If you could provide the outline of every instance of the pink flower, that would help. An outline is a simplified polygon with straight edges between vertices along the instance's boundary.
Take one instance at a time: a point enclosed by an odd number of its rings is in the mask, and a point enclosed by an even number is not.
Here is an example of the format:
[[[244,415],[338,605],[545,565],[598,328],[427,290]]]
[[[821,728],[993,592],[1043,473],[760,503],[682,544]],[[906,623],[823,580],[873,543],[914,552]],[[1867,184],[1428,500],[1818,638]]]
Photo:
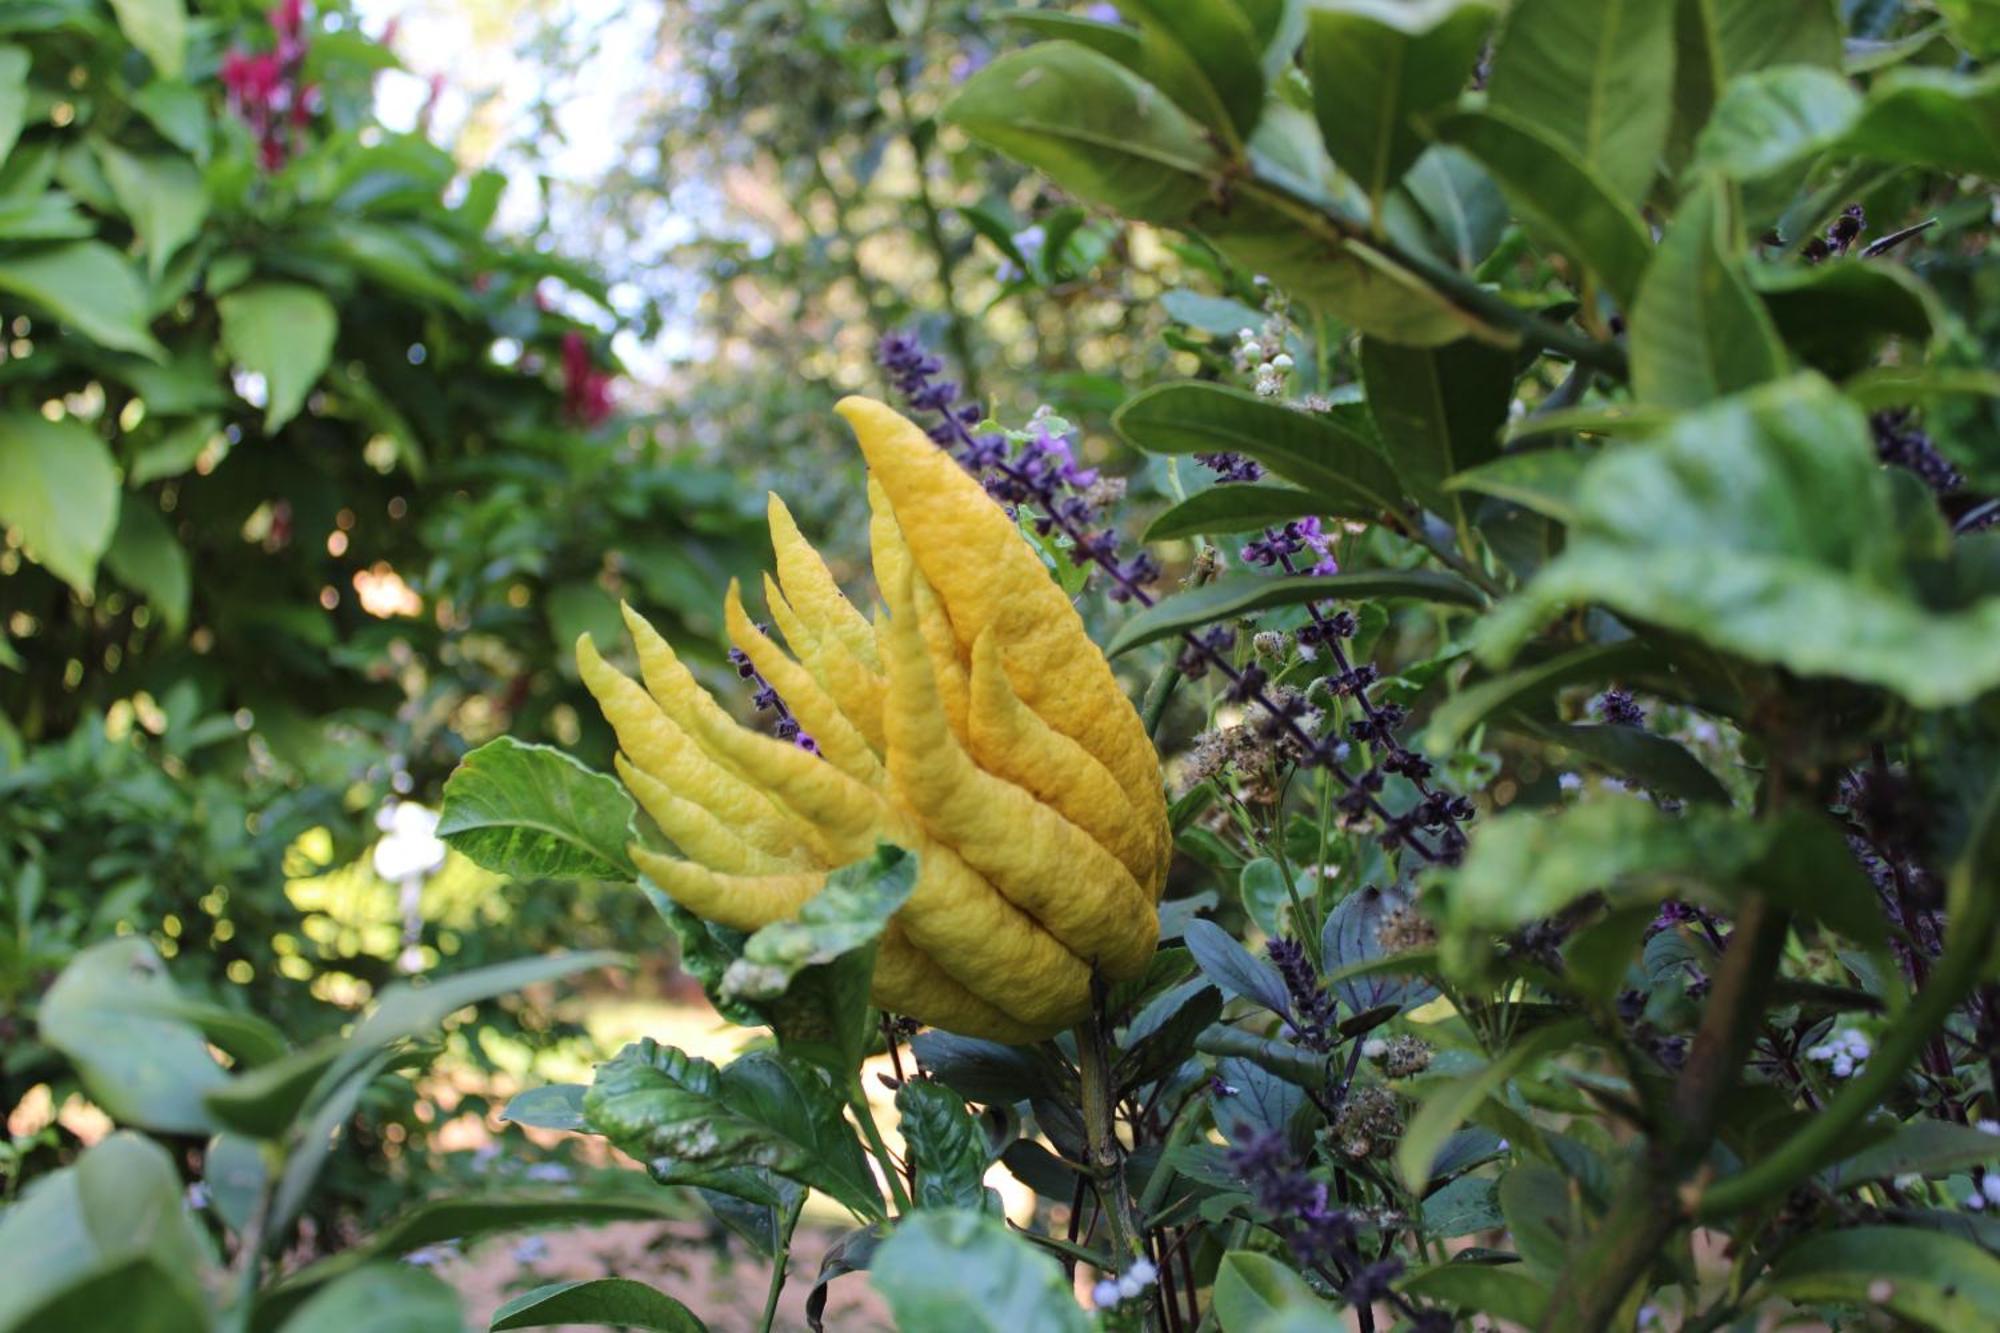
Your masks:
[[[562,350],[565,413],[573,420],[587,427],[599,425],[611,415],[613,408],[610,392],[612,377],[594,366],[590,349],[581,332],[570,330],[563,335]]]

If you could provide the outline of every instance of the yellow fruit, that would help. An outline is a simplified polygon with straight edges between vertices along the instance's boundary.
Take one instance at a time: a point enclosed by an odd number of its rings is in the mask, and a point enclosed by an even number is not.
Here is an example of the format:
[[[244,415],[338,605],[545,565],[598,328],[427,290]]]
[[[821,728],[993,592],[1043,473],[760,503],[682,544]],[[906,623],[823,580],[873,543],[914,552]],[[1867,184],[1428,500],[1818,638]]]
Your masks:
[[[870,468],[870,547],[883,608],[871,619],[850,603],[777,496],[768,505],[778,577],[764,579],[765,602],[790,654],[754,624],[733,582],[724,599],[728,637],[784,699],[820,754],[739,726],[702,687],[652,626],[627,608],[644,687],[605,664],[586,635],[577,645],[581,674],[619,738],[619,775],[681,855],[634,847],[635,862],[663,892],[700,917],[747,931],[793,915],[824,885],[827,873],[889,841],[918,855],[919,883],[884,935],[872,994],[877,1006],[955,1031],[1014,1043],[1043,1038],[1077,1022],[1087,1011],[1092,970],[1113,981],[1141,975],[1157,944],[1157,908],[1171,843],[1156,756],[1142,724],[1072,606],[1002,509],[920,428],[879,402],[849,397],[837,407],[856,432]]]

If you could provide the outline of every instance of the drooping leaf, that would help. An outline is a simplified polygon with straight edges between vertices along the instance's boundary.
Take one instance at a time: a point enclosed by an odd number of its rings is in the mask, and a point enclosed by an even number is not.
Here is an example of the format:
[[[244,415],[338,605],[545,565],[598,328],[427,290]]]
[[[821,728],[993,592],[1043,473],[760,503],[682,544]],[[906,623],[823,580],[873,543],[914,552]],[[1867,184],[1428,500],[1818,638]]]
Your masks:
[[[910,1043],[917,1060],[937,1078],[972,1102],[990,1105],[1009,1105],[1054,1092],[1056,1084],[1047,1065],[1040,1060],[1034,1048],[1009,1046],[992,1041],[933,1030],[918,1034]]]
[[[1189,115],[1230,142],[1249,138],[1264,108],[1264,77],[1256,35],[1242,9],[1232,0],[1117,0],[1121,11],[1141,33],[1138,70],[1153,84],[1175,100]]]
[[[1715,399],[1778,377],[1785,371],[1785,353],[1775,327],[1740,270],[1741,240],[1722,185],[1709,178],[1685,199],[1642,282],[1632,313],[1631,354],[1633,389],[1642,401],[1680,407],[1699,407]]]
[[[337,311],[329,299],[316,289],[293,283],[259,283],[232,290],[217,301],[223,350],[240,366],[263,377],[266,397],[265,431],[272,434],[296,415],[330,359],[339,324]]]
[[[494,1331],[580,1324],[650,1330],[656,1333],[705,1333],[706,1326],[685,1304],[644,1283],[619,1276],[549,1283],[512,1298],[497,1309],[487,1327]]]
[[[982,1181],[988,1162],[986,1135],[959,1095],[937,1082],[906,1079],[894,1097],[900,1118],[899,1130],[915,1173],[913,1201],[918,1208],[960,1208],[981,1212],[987,1199]]]
[[[1255,1003],[1282,1017],[1289,1017],[1291,1008],[1288,992],[1280,975],[1272,965],[1254,956],[1230,934],[1212,922],[1197,919],[1188,925],[1184,937],[1187,946],[1204,975],[1229,994]]]
[[[559,749],[501,737],[469,753],[447,781],[436,835],[486,869],[522,878],[585,877],[630,880],[636,876],[627,849],[636,838],[634,803],[614,778],[593,772]]]
[[[384,1333],[461,1333],[465,1326],[456,1291],[438,1277],[419,1268],[403,1264],[375,1263],[356,1269],[330,1283],[298,1307],[282,1326],[282,1333],[348,1333],[360,1327]]]
[[[1219,1327],[1233,1331],[1240,1329],[1256,1333],[1282,1333],[1316,1327],[1336,1327],[1341,1321],[1331,1304],[1316,1294],[1295,1271],[1271,1255],[1243,1249],[1224,1253],[1217,1270],[1212,1295],[1212,1305]]]
[[[1165,599],[1124,622],[1105,649],[1110,656],[1213,623],[1226,622],[1255,611],[1319,601],[1407,598],[1474,609],[1484,606],[1484,598],[1475,587],[1454,575],[1431,570],[1381,570],[1279,579],[1246,574],[1232,575]]]
[[[1493,253],[1510,221],[1507,204],[1493,176],[1470,154],[1442,142],[1427,149],[1405,175],[1404,187],[1429,221],[1448,259],[1462,269],[1471,271]]]
[[[1924,166],[2000,179],[2000,99],[2000,65],[1972,75],[1943,70],[1906,68],[1888,72],[1871,87],[1858,119],[1837,146],[1839,151],[1906,166]]]
[[[203,1100],[211,1115],[231,1132],[251,1138],[278,1139],[286,1132],[325,1074],[341,1055],[341,1043],[336,1039],[326,1039],[236,1076],[228,1084],[207,1091]]]
[[[1366,0],[1336,0],[1309,8],[1307,68],[1312,80],[1314,108],[1328,152],[1339,167],[1358,182],[1378,217],[1387,194],[1411,167],[1425,146],[1417,124],[1419,118],[1455,100],[1467,82],[1496,13],[1486,0],[1436,0],[1420,5],[1388,5]]]
[[[1134,448],[1161,454],[1232,452],[1253,458],[1280,476],[1319,496],[1331,513],[1395,510],[1404,489],[1391,465],[1373,443],[1346,420],[1325,414],[1298,411],[1231,387],[1192,381],[1157,386],[1132,397],[1114,416],[1114,426]]]
[[[1495,108],[1439,114],[1430,123],[1437,138],[1470,154],[1493,175],[1509,203],[1534,232],[1556,248],[1570,254],[1598,277],[1615,301],[1629,310],[1652,252],[1651,238],[1638,214],[1597,171],[1540,123]]]
[[[18,531],[29,555],[82,594],[94,590],[98,562],[111,543],[118,524],[120,501],[116,469],[102,440],[87,426],[68,417],[53,422],[35,413],[0,413],[0,524]]]
[[[1582,450],[1564,448],[1520,449],[1445,480],[1446,491],[1465,491],[1489,495],[1566,525],[1575,519],[1575,490],[1592,455]]]
[[[869,1269],[870,1281],[883,1296],[900,1327],[907,1329],[949,1329],[993,1333],[1015,1333],[1029,1329],[1054,1333],[1087,1333],[1093,1323],[1079,1308],[1057,1260],[1009,1232],[1004,1223],[961,1208],[915,1212],[901,1221],[892,1236],[875,1250]]]
[[[123,254],[96,240],[79,240],[0,256],[0,289],[28,300],[99,345],[112,350],[132,352],[154,360],[164,360],[164,352],[147,329],[147,291]]]
[[[199,171],[187,158],[171,153],[140,155],[127,152],[101,139],[94,144],[113,192],[145,247],[150,278],[157,283],[173,253],[198,234],[208,212],[208,196]]]
[[[188,20],[184,0],[111,0],[111,7],[128,40],[148,57],[159,77],[178,80],[185,68]]]
[[[1800,376],[1682,417],[1655,441],[1621,448],[1594,461],[1578,491],[1578,518],[1564,552],[1536,575],[1523,595],[1501,605],[1475,633],[1482,659],[1497,666],[1557,608],[1591,600],[1753,661],[1775,663],[1802,675],[1838,677],[1893,689],[1921,707],[1940,707],[1970,699],[2000,683],[2000,595],[1933,610],[1916,595],[1892,484],[1876,461],[1866,418],[1818,377]]]
[[[115,577],[144,596],[160,616],[169,633],[178,634],[187,623],[190,593],[190,563],[186,552],[158,510],[145,495],[133,495],[120,504],[116,532],[103,560]]]
[[[842,1103],[816,1069],[762,1051],[740,1057],[724,1069],[646,1038],[598,1067],[584,1106],[591,1125],[627,1153],[648,1164],[660,1183],[696,1184],[749,1198],[746,1168],[761,1167],[824,1192],[867,1220],[883,1217],[881,1200],[857,1137],[842,1115]]]
[[[229,1081],[195,1027],[170,1014],[181,998],[157,953],[144,938],[129,936],[108,940],[76,955],[42,1001],[39,1018],[42,1041],[71,1060],[93,1100],[117,1121],[162,1133],[202,1135],[217,1128],[202,1102],[203,1094]]]
[[[1640,201],[1654,177],[1672,117],[1673,65],[1662,54],[1672,43],[1672,6],[1659,0],[1518,0],[1507,17],[1494,56],[1488,92],[1494,107],[1558,134],[1628,203]]]
[[[1396,347],[1374,339],[1362,339],[1360,358],[1369,406],[1395,471],[1427,507],[1450,516],[1458,514],[1458,500],[1443,488],[1448,477],[1492,460],[1498,453],[1500,431],[1507,418],[1513,394],[1515,358],[1512,353],[1469,340],[1432,348]]]
[[[1935,1178],[1995,1161],[1995,1136],[1974,1127],[1928,1118],[1918,1118],[1901,1125],[1892,1135],[1827,1168],[1821,1177],[1831,1188],[1852,1189],[1873,1181],[1888,1180],[1911,1174]]]

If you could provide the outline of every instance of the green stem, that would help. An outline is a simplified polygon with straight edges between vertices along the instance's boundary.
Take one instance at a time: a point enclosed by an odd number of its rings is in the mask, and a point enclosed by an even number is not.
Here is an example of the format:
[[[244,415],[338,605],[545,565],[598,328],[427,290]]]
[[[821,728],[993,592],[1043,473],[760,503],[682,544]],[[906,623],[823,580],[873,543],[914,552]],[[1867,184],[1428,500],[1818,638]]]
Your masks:
[[[1115,1263],[1109,1256],[1087,1246],[1056,1237],[1030,1231],[1008,1222],[1009,1229],[1026,1240],[1072,1259],[1088,1264],[1102,1272]]]
[[[770,1333],[774,1326],[778,1303],[786,1280],[790,1245],[803,1208],[806,1192],[800,1190],[796,1201],[786,1213],[782,1226],[780,1240],[773,1261],[773,1269],[759,1326],[760,1333]]]
[[[1733,1213],[1784,1192],[1822,1164],[1857,1123],[1879,1106],[1953,1010],[1979,981],[1995,943],[1996,918],[2000,918],[2000,895],[1991,884],[1974,886],[1968,873],[1948,918],[1954,922],[1952,946],[1902,1016],[1885,1026],[1869,1059],[1814,1118],[1776,1150],[1744,1170],[1707,1188],[1696,1206],[1697,1217],[1707,1219]]]
[[[1144,1252],[1143,1229],[1124,1173],[1124,1150],[1117,1137],[1115,1117],[1116,1089],[1113,1085],[1101,981],[1092,977],[1093,1002],[1090,1015],[1076,1031],[1082,1114],[1086,1133],[1090,1170],[1107,1227],[1112,1261],[1120,1273]]]
[[[1159,725],[1183,677],[1176,660],[1170,660],[1155,677],[1149,686],[1144,699],[1142,721],[1148,735],[1156,737]]]
[[[1599,342],[1518,307],[1498,292],[1488,289],[1455,268],[1416,253],[1385,245],[1378,247],[1394,261],[1414,273],[1462,309],[1489,322],[1515,331],[1526,340],[1625,382],[1630,376],[1625,350],[1615,343]]]
[[[900,1170],[881,1135],[858,1074],[850,1079],[848,1094],[849,1103],[859,1121],[863,1134],[887,1181],[898,1215],[904,1215],[912,1211],[912,1204],[904,1186]]]

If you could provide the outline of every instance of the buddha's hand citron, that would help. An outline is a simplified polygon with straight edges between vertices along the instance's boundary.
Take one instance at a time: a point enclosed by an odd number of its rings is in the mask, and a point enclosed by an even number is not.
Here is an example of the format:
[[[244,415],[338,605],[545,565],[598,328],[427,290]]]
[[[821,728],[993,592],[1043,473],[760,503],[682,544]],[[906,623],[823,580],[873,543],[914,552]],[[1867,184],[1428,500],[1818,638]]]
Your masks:
[[[1157,758],[1140,720],[1071,605],[1006,514],[922,429],[875,400],[848,397],[837,408],[855,431],[869,467],[870,547],[881,606],[871,623],[848,601],[775,494],[768,504],[777,570],[762,592],[789,654],[752,623],[732,582],[724,606],[729,636],[813,739],[818,754],[738,725],[698,682],[649,623],[627,608],[644,686],[605,664],[587,635],[577,645],[582,674],[620,740],[619,775],[683,856],[634,847],[635,862],[672,899],[702,918],[748,931],[791,916],[823,887],[828,872],[890,842],[917,853],[920,881],[883,936],[872,997],[879,1007],[954,1031],[1016,1043],[1045,1037],[1079,1021],[1088,1008],[1091,969],[1114,981],[1140,975],[1157,945],[1157,907],[1171,846]]]

